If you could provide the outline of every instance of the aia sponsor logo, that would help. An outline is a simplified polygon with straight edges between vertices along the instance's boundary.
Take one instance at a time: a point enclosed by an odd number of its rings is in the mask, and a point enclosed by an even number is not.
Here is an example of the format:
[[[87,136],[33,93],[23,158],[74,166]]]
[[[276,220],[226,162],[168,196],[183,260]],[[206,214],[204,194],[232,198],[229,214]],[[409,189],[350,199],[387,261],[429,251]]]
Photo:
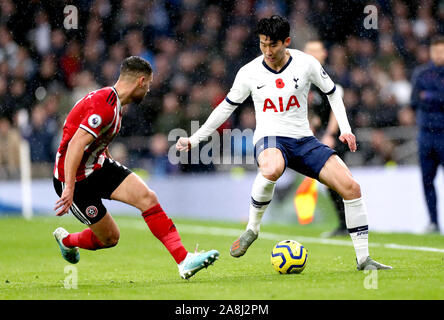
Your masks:
[[[90,206],[86,208],[86,213],[88,217],[92,218],[96,217],[98,213],[98,209],[94,206]]]
[[[300,108],[300,105],[295,95],[292,95],[286,103],[285,105],[282,97],[278,97],[278,108],[276,105],[270,98],[265,99],[264,101],[263,112],[265,112],[270,109],[274,111],[275,112],[280,112],[289,111],[291,107],[295,107]]]

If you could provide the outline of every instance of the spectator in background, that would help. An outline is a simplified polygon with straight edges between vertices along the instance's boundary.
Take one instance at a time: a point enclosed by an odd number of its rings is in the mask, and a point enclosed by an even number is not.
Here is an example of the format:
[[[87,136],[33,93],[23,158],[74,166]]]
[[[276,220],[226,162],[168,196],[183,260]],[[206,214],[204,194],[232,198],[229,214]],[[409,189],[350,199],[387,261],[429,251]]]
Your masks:
[[[335,45],[331,47],[329,54],[329,61],[328,68],[335,79],[342,85],[346,87],[350,87],[350,72],[347,67],[348,63],[347,60],[346,51],[344,47],[340,45]]]
[[[95,90],[99,87],[90,71],[84,70],[79,73],[74,75],[72,82],[74,87],[71,95],[72,105],[74,105],[77,101],[81,99],[90,92]]]
[[[118,66],[119,66],[121,61],[125,58],[126,55],[125,46],[122,42],[118,42],[118,43],[113,44],[109,49],[110,60],[115,64]]]
[[[239,128],[242,134],[242,140],[236,137],[232,137],[232,148],[234,156],[250,156],[254,154],[253,134],[256,124],[255,112],[253,106],[246,106],[241,110],[239,118]]]
[[[65,49],[66,37],[64,32],[60,29],[54,29],[51,33],[51,49],[50,53],[52,54],[59,60],[64,53]]]
[[[0,115],[0,180],[7,179],[15,179],[19,178],[20,172],[20,145],[21,139],[19,131],[16,128],[12,127],[11,123],[9,119],[5,117]]]
[[[50,169],[55,158],[53,147],[54,132],[47,125],[47,116],[45,106],[40,103],[33,108],[31,115],[31,123],[22,133],[25,139],[27,139],[30,144],[31,161],[34,163],[43,163],[48,164]]]
[[[384,131],[378,129],[371,132],[371,141],[370,145],[368,149],[364,149],[364,153],[366,158],[367,164],[377,166],[387,165],[395,161],[393,152],[395,147],[393,142],[389,140]]]
[[[411,101],[411,106],[416,112],[417,124],[419,129],[418,144],[423,186],[429,214],[430,218],[430,223],[426,230],[428,232],[439,232],[437,209],[437,197],[434,182],[438,167],[444,164],[444,36],[439,36],[432,39],[430,50],[431,62],[426,65],[417,68],[412,78],[413,87]]]
[[[18,49],[17,56],[15,62],[15,64],[11,67],[12,71],[12,76],[16,78],[22,78],[28,81],[34,74],[36,70],[36,65],[29,55],[28,48],[21,46]]]
[[[0,26],[0,62],[7,62],[9,66],[10,67],[14,66],[16,63],[15,59],[18,51],[18,46],[13,40],[11,31],[5,26]]]
[[[7,102],[7,96],[8,90],[7,86],[8,86],[7,82],[6,77],[0,75],[0,117],[5,117],[12,121],[13,117],[13,109]]]
[[[192,87],[186,112],[186,119],[193,121],[198,121],[201,126],[211,113],[213,109],[208,98],[209,93],[206,87],[202,85],[197,84]]]
[[[36,13],[35,18],[35,28],[31,30],[28,34],[28,39],[32,44],[33,47],[37,50],[38,54],[42,56],[46,55],[50,51],[51,47],[51,27],[48,20],[48,16],[45,11],[41,10]]]
[[[108,60],[101,64],[101,69],[99,78],[100,86],[104,87],[107,86],[111,86],[117,81],[118,75],[118,71],[119,71],[118,67],[115,63],[110,60]]]
[[[168,154],[169,144],[166,135],[161,133],[156,133],[151,137],[149,142],[151,153],[151,162],[152,166],[150,172],[152,174],[155,176],[164,176],[178,171],[177,165],[172,165],[168,159]]]
[[[90,41],[85,44],[84,50],[83,65],[83,70],[87,70],[93,75],[94,79],[100,79],[102,68],[103,62],[101,58],[102,54],[99,47],[97,43],[93,41]]]
[[[170,84],[171,75],[172,69],[171,63],[169,60],[167,55],[163,53],[160,53],[155,56],[155,64],[156,76],[153,81],[152,86],[152,90],[157,91],[162,91],[167,89]]]
[[[4,102],[12,98],[12,88],[18,89],[22,84],[14,87],[15,81],[24,81],[26,106],[26,115],[31,106],[42,102],[55,92],[60,98],[58,112],[61,118],[72,106],[69,100],[74,90],[78,93],[83,89],[77,87],[78,75],[84,71],[89,72],[97,86],[108,86],[115,82],[120,62],[130,54],[138,54],[151,61],[156,72],[148,101],[141,102],[148,111],[130,107],[122,128],[122,136],[133,138],[151,136],[165,119],[162,109],[164,96],[170,92],[177,96],[179,102],[178,111],[189,116],[207,112],[208,105],[216,106],[219,95],[207,94],[204,103],[198,102],[189,94],[197,90],[210,91],[227,90],[240,66],[260,54],[253,37],[249,36],[258,17],[278,13],[286,15],[293,25],[292,43],[299,49],[306,38],[323,38],[329,34],[341,33],[340,37],[326,42],[329,53],[327,64],[330,74],[345,90],[344,101],[349,99],[351,103],[345,103],[351,118],[362,128],[383,127],[396,124],[412,126],[415,122],[409,104],[405,99],[409,92],[407,80],[411,75],[413,67],[429,61],[429,41],[433,34],[444,32],[444,5],[429,0],[410,2],[399,0],[385,2],[384,9],[378,10],[378,36],[370,40],[357,33],[344,33],[341,28],[349,22],[333,15],[333,4],[326,1],[299,0],[295,1],[203,1],[87,0],[79,2],[79,30],[66,30],[61,23],[63,16],[53,17],[50,6],[41,1],[30,1],[25,9],[17,6],[24,1],[0,0],[0,112],[12,120],[17,111],[17,105]],[[373,100],[378,110],[392,115],[398,113],[398,119],[371,116],[367,122],[361,117],[372,99],[360,97],[368,87],[378,93]],[[223,127],[239,128],[241,112],[240,108]],[[30,123],[21,111],[20,123]],[[130,158],[135,152],[130,148]],[[350,2],[349,6],[361,5]]]
[[[219,43],[223,40],[221,36],[222,20],[222,16],[221,9],[215,5],[211,5],[205,12],[201,23],[205,26],[201,31],[200,42],[210,53],[217,52],[217,47]]]
[[[76,74],[80,72],[82,68],[81,57],[81,48],[79,43],[77,40],[73,40],[68,43],[67,48],[64,54],[60,60],[60,66],[63,72],[65,83],[68,88],[72,88],[74,85],[73,81]]]
[[[125,42],[128,48],[129,54],[131,56],[139,56],[151,63],[153,66],[154,64],[154,57],[151,51],[147,49],[144,43],[143,39],[143,35],[141,31],[137,29],[136,29],[129,31],[127,35],[125,37]]]
[[[391,64],[398,59],[398,55],[396,53],[396,49],[394,44],[391,38],[389,37],[385,37],[380,40],[379,45],[379,53],[376,59],[376,61],[381,68],[386,69],[388,69]]]
[[[126,145],[122,143],[113,143],[110,147],[109,151],[113,159],[125,166],[128,166],[129,162],[128,155],[128,151]]]
[[[161,133],[168,135],[171,130],[178,128],[183,128],[185,123],[184,112],[180,107],[178,99],[176,95],[172,93],[169,93],[164,96],[162,104],[162,110],[157,120],[155,125],[154,132]]]
[[[298,11],[294,10],[289,20],[290,23],[295,26],[291,30],[290,35],[292,42],[291,47],[299,50],[303,50],[304,44],[310,40],[319,38],[317,31],[314,27],[307,23],[306,16]]]
[[[45,124],[46,130],[51,135],[55,137],[58,133],[59,129],[59,115],[60,97],[54,94],[49,96],[44,100],[43,105],[45,110],[46,116]],[[51,150],[56,150],[59,145],[53,145]],[[58,143],[58,142],[53,139],[53,143]]]
[[[6,25],[8,25],[11,21],[16,12],[16,9],[14,5],[11,0],[4,0],[0,2],[0,23]]]
[[[43,87],[46,91],[51,92],[60,92],[64,87],[62,75],[60,71],[57,66],[56,56],[51,55],[47,55],[43,57],[38,71],[31,82],[31,86],[33,93],[39,87]]]
[[[27,91],[26,84],[25,80],[21,78],[16,78],[11,80],[10,87],[10,91],[7,99],[7,103],[12,112],[13,117],[18,111],[23,110],[29,111],[32,105],[32,100]]]
[[[388,85],[386,94],[394,96],[397,104],[401,106],[405,106],[410,103],[411,89],[411,83],[407,80],[405,68],[401,61],[397,60],[390,64],[390,81]]]
[[[393,126],[397,126],[397,121],[398,107],[395,100],[393,96],[389,96],[385,99],[386,103],[381,102],[378,98],[378,92],[371,87],[365,87],[362,91],[362,103],[360,107],[360,111],[358,113],[359,117],[357,122],[360,127],[370,127],[377,128]]]

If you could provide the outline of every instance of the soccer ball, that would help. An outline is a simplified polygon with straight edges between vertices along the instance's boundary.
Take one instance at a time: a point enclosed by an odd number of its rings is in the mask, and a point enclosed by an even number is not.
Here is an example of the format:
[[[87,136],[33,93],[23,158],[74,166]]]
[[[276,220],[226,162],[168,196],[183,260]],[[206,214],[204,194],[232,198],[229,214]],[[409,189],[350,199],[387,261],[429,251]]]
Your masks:
[[[284,240],[275,245],[271,253],[271,262],[275,270],[281,274],[286,274],[301,273],[305,268],[308,256],[308,250],[298,242],[293,240]]]

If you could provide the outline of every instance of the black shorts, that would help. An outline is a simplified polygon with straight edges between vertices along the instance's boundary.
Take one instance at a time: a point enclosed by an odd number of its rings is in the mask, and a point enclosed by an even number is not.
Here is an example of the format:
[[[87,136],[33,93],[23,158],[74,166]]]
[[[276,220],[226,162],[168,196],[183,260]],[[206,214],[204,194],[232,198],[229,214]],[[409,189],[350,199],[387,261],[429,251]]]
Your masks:
[[[101,220],[105,215],[107,211],[101,200],[104,199],[110,199],[112,193],[123,181],[128,175],[132,173],[128,168],[113,160],[105,159],[104,163],[101,169],[95,171],[85,179],[75,183],[73,203],[70,210],[75,217],[81,222],[87,225],[91,225]],[[53,177],[53,182],[55,190],[59,197],[60,197],[66,184]]]

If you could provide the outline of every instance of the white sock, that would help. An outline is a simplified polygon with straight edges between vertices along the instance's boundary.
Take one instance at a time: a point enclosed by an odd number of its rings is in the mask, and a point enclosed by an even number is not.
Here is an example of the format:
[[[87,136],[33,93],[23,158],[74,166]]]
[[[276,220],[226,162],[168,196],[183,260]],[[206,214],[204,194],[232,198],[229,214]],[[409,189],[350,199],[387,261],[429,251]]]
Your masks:
[[[368,226],[367,213],[364,201],[361,196],[361,198],[350,200],[343,200],[344,204],[345,213],[346,225],[351,237],[355,250],[358,263],[361,264],[369,256],[368,243]]]
[[[259,233],[261,220],[263,215],[265,211],[272,199],[274,192],[276,182],[267,179],[259,172],[256,177],[252,187],[250,208],[249,213],[249,220],[246,230],[251,229],[257,234]]]

